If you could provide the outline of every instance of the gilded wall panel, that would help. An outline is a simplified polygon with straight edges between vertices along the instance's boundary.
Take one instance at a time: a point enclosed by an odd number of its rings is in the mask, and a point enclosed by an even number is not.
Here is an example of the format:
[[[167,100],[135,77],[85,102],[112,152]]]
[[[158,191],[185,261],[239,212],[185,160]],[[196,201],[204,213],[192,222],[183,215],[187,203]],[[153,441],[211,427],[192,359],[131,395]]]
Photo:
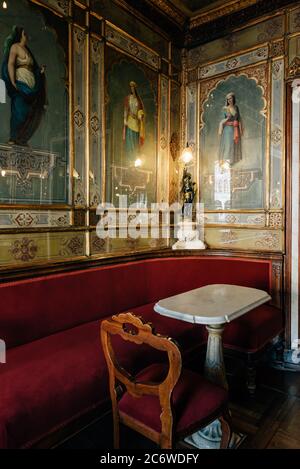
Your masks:
[[[104,45],[97,37],[92,37],[90,41],[90,109],[89,132],[89,140],[90,148],[89,155],[90,159],[89,164],[89,171],[90,207],[96,207],[101,201],[101,192],[103,184],[103,125],[103,118],[102,113],[104,94]]]
[[[27,210],[0,210],[0,229],[14,228],[23,229],[34,227],[56,227],[68,227],[71,223],[71,215],[69,211],[61,211]]]
[[[85,159],[87,140],[86,130],[87,108],[87,58],[88,44],[86,32],[77,26],[74,26],[73,31],[73,97],[74,101],[73,106],[74,151],[74,167],[73,171],[74,187],[74,206],[81,206],[86,204],[86,163]]]
[[[300,8],[298,8],[291,10],[289,13],[289,31],[290,33],[294,33],[300,31]]]
[[[160,174],[160,183],[157,188],[157,202],[167,202],[169,193],[169,144],[170,140],[169,129],[169,118],[170,120],[169,111],[170,106],[169,99],[169,81],[166,77],[162,76],[160,80],[160,95],[159,118],[159,126],[158,149],[158,174]]]
[[[240,250],[246,250],[262,252],[281,252],[283,249],[283,232],[280,230],[270,230],[240,229],[232,228],[228,229],[212,228],[205,228],[205,241],[209,248],[219,249]]]
[[[270,19],[233,33],[225,37],[195,48],[189,51],[188,58],[188,67],[193,68],[199,66],[199,64],[205,64],[236,53],[236,54],[243,50],[249,49],[263,43],[282,37],[284,34],[284,28],[285,18],[283,14]]]
[[[181,143],[184,148],[187,144],[192,149],[194,158],[192,162],[188,166],[189,171],[193,174],[193,178],[197,178],[196,170],[197,172],[196,156],[198,139],[197,138],[197,108],[198,94],[197,83],[193,82],[188,84],[186,88],[186,128],[185,133],[186,137],[186,141]],[[180,171],[182,172],[183,167]],[[181,172],[180,175],[181,178]]]
[[[269,54],[269,50],[268,46],[263,46],[259,48],[247,53],[242,55],[229,58],[229,59],[205,66],[199,68],[199,78],[203,79],[207,78],[221,74],[253,64],[258,63],[262,61],[267,59]]]
[[[171,204],[178,201],[179,194],[180,190],[179,185],[179,171],[180,143],[180,85],[175,82],[171,82],[171,89],[170,112],[170,144],[169,155],[170,153],[169,162],[169,182],[169,203]]]
[[[159,67],[160,62],[158,54],[142,45],[133,38],[125,34],[125,33],[109,24],[106,24],[106,34],[105,34],[107,41],[128,53],[132,56],[142,61],[157,70]]]
[[[45,263],[54,260],[59,260],[63,261],[66,258],[73,258],[85,256],[85,234],[82,232],[72,232],[46,233],[37,233],[9,235],[0,235],[0,251],[1,265],[4,266],[16,265],[17,266],[41,262]]]
[[[225,213],[210,213],[206,212],[204,216],[205,225],[233,225],[231,226],[240,225],[254,227],[267,227],[267,218],[266,213],[262,212],[250,213],[252,212],[244,213],[235,212]]]
[[[284,59],[273,61],[272,64],[272,92],[271,115],[270,156],[270,208],[281,208],[283,205],[283,184],[284,142],[284,98]]]

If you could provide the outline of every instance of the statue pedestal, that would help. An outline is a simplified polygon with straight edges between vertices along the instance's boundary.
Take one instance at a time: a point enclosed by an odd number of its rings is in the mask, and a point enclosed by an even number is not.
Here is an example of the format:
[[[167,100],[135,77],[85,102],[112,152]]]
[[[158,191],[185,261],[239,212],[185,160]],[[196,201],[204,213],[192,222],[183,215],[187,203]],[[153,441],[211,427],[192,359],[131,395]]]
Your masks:
[[[177,231],[178,240],[172,247],[173,250],[180,249],[196,249],[201,250],[206,249],[205,243],[199,239],[199,233],[197,229],[196,223],[190,220],[185,220],[178,223],[178,233]]]

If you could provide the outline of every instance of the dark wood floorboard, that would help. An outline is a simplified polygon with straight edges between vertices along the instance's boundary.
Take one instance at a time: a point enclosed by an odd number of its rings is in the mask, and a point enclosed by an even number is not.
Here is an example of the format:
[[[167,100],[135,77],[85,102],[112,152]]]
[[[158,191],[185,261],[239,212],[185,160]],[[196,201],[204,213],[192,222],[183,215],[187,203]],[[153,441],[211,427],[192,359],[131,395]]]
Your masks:
[[[257,391],[254,397],[250,397],[239,379],[237,386],[233,374],[229,375],[230,393],[230,406],[234,430],[239,433],[245,435],[245,438],[238,448],[243,449],[300,449],[300,373],[274,369],[266,365],[259,368],[257,380],[258,386]],[[97,449],[108,450],[113,448],[113,434],[111,413],[108,413],[102,418],[59,445],[59,449]],[[158,448],[155,444],[129,429],[121,427],[121,449],[151,449]]]

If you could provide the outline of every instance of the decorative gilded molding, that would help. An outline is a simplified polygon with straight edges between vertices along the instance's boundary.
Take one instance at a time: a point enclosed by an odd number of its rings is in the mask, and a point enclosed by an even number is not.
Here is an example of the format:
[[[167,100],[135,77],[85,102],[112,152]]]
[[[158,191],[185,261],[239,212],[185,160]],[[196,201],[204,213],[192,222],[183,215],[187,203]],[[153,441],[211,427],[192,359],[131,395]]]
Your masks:
[[[58,226],[63,227],[61,226],[66,226],[70,225],[70,216],[66,214],[55,215],[51,214],[49,221],[51,226]]]
[[[280,263],[273,262],[272,265],[272,269],[273,277],[277,279],[282,277],[282,264]]]
[[[236,226],[254,226],[261,227],[265,228],[266,224],[266,215],[264,214],[254,213],[252,214],[240,212],[241,213],[225,213],[227,212],[216,213],[206,212],[204,218],[206,226],[213,225],[229,225],[233,227]]]
[[[74,212],[74,226],[81,227],[85,226],[86,221],[86,217],[85,210],[83,209],[75,209]]]
[[[17,261],[27,262],[33,260],[36,256],[38,251],[38,247],[36,243],[32,239],[23,237],[21,240],[16,240],[14,241],[9,249],[9,251],[12,257]]]
[[[288,78],[294,78],[298,76],[300,76],[300,57],[295,57],[289,66],[287,72]]]
[[[99,205],[101,201],[101,197],[99,192],[98,192],[96,188],[90,185],[90,207],[94,208],[98,206]]]
[[[16,227],[22,229],[32,227],[60,226],[70,226],[70,214],[59,211],[58,212],[48,211],[47,212],[41,211],[10,211],[4,210],[0,212],[0,228],[2,229]]]
[[[269,216],[269,226],[273,228],[281,228],[283,224],[283,217],[282,213],[278,212],[271,212]]]
[[[271,140],[274,146],[278,146],[280,145],[282,141],[283,135],[282,129],[277,125],[272,131],[271,134]]]
[[[232,57],[228,59],[216,62],[215,64],[205,65],[199,68],[199,78],[202,79],[212,77],[247,66],[253,65],[257,63],[267,59],[269,55],[269,51],[268,46],[264,46],[246,53]]]
[[[193,69],[188,72],[188,82],[192,82],[197,80],[198,76],[198,72],[197,69]]]
[[[174,131],[171,136],[170,145],[170,153],[172,158],[174,162],[176,161],[179,155],[180,146],[179,143],[179,137],[177,132],[175,131]]]
[[[107,24],[106,27],[106,40],[113,45],[114,45],[128,53],[132,56],[137,58],[157,70],[159,69],[160,61],[158,55],[151,50],[140,44],[120,30],[113,27]]]
[[[74,196],[74,205],[77,206],[81,206],[86,204],[86,200],[85,198],[83,186],[81,180],[77,179],[75,179]]]
[[[181,116],[180,120],[181,134],[181,147],[185,146],[186,142],[186,124],[187,120],[186,111],[187,98],[186,93],[186,89],[188,76],[187,69],[187,53],[186,49],[183,49],[182,54],[182,77],[181,98]]]
[[[281,200],[279,195],[279,191],[277,189],[272,191],[270,199],[271,208],[276,209],[281,207]]]
[[[48,178],[53,169],[55,168],[58,157],[57,153],[52,153],[21,146],[13,145],[4,145],[0,144],[0,167],[2,171],[5,171],[5,176],[15,176],[17,186],[19,186],[22,192],[26,192],[27,190],[32,188],[33,178],[45,179]]]
[[[69,12],[69,7],[71,3],[71,0],[42,0],[42,2],[45,6],[49,6],[52,9],[56,11],[64,16],[68,16]]]
[[[259,1],[257,0],[234,0],[224,5],[210,9],[209,11],[201,13],[194,17],[190,21],[190,29],[193,29],[206,23],[213,21],[222,16],[226,16],[255,4]]]
[[[91,47],[91,57],[92,61],[94,64],[98,64],[101,63],[102,51],[102,45],[101,41],[98,40],[100,39],[91,38],[91,43],[90,41]]]
[[[283,69],[283,64],[279,61],[277,61],[272,64],[272,76],[274,80],[277,80],[281,78],[282,73]]]
[[[237,240],[238,242],[238,237],[237,233],[231,230],[221,231],[221,241],[222,243],[227,245],[230,244],[236,244]]]
[[[167,0],[146,0],[148,4],[149,3],[157,8],[167,16],[181,26],[184,26],[185,23],[187,18],[185,14],[181,11],[172,3]]]
[[[276,250],[280,249],[280,237],[278,233],[269,232],[265,232],[262,236],[259,234],[257,234],[257,238],[259,238],[255,243],[256,247],[261,248],[266,248],[272,250]]]
[[[272,20],[263,24],[263,29],[261,33],[257,36],[257,41],[260,42],[269,41],[273,38],[280,35],[282,36],[284,33],[284,16],[282,15],[283,16],[276,17]]]
[[[161,135],[160,140],[160,147],[163,151],[164,150],[167,148],[167,143],[165,135]]]
[[[61,248],[59,252],[59,255],[65,257],[65,256],[74,255],[84,255],[84,238],[79,236],[75,236],[71,238],[62,239],[61,244]]]
[[[104,239],[100,238],[96,235],[92,237],[91,245],[92,251],[92,253],[102,253],[109,252],[111,249],[111,240],[108,238]]]
[[[285,53],[285,45],[283,40],[280,41],[272,42],[270,48],[270,57],[272,58],[280,56],[283,56]]]
[[[81,110],[80,108],[76,108],[76,109],[74,112],[73,117],[74,123],[78,130],[80,130],[84,129],[85,118],[84,114]]]
[[[81,53],[85,43],[86,37],[86,32],[81,29],[77,27],[74,27],[74,36],[75,48],[77,53]]]
[[[100,120],[97,114],[95,113],[94,112],[91,116],[90,121],[90,127],[92,131],[92,132],[96,136],[99,131],[101,127],[100,126]]]

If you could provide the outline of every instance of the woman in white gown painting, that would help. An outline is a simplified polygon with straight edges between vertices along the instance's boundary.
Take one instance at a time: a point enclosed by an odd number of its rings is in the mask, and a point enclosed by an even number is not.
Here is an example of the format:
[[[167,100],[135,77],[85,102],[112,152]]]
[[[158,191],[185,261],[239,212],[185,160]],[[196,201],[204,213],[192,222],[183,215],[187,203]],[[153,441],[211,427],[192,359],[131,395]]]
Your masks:
[[[241,139],[243,132],[240,113],[236,101],[235,94],[231,91],[226,97],[226,104],[224,107],[224,118],[219,125],[220,144],[219,151],[219,160],[220,164],[224,164],[226,162],[233,165],[242,159],[242,152]]]

